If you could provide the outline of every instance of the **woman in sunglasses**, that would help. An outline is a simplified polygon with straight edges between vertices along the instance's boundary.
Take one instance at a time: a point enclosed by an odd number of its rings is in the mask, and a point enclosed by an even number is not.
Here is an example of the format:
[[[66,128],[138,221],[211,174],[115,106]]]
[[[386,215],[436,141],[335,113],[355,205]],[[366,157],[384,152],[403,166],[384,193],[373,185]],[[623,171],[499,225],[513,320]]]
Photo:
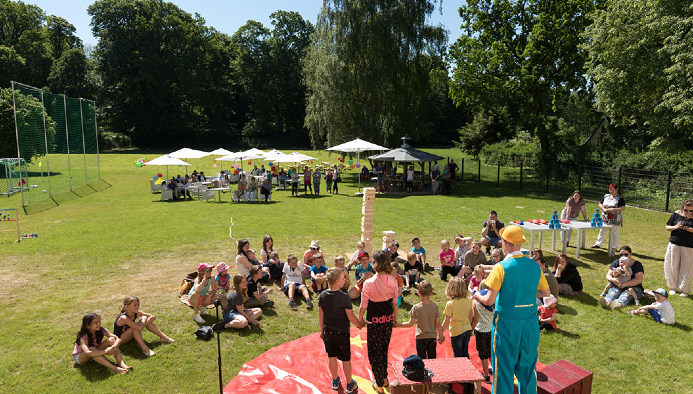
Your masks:
[[[642,263],[634,259],[631,248],[624,245],[619,250],[619,258],[612,263],[605,278],[613,285],[604,296],[599,298],[599,304],[603,307],[608,307],[615,309],[627,305],[635,299],[638,300],[643,296],[643,289],[642,284],[644,273],[644,269]],[[625,281],[615,274],[616,270],[620,264],[620,258],[627,258],[627,261],[624,260],[626,268],[630,268],[630,279]],[[637,297],[633,297],[629,289],[633,290]]]
[[[682,204],[679,210],[673,213],[666,224],[666,230],[671,233],[664,260],[664,273],[670,295],[674,295],[679,290],[681,297],[688,297],[691,291],[691,283],[693,276],[693,200],[687,198]]]

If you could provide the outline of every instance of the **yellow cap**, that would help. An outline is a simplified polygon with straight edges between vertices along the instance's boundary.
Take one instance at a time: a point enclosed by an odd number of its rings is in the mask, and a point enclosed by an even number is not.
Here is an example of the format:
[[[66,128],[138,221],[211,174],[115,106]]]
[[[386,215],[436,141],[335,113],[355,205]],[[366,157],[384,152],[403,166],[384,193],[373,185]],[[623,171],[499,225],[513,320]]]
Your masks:
[[[508,242],[516,245],[520,245],[527,241],[524,236],[521,228],[515,225],[511,225],[500,229],[499,232],[500,236]]]

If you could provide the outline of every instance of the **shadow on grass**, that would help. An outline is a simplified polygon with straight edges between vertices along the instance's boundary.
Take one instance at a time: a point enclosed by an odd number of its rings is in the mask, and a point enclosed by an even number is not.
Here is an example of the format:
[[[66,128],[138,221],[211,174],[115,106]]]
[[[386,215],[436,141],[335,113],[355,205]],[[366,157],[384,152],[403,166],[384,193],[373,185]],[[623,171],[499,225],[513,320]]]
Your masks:
[[[580,295],[575,297],[567,297],[569,298],[576,301],[586,305],[595,306],[599,305],[598,303],[598,299],[591,295],[584,292]],[[568,296],[564,296],[562,297],[566,297]]]
[[[566,331],[559,328],[553,331],[555,334],[553,335],[560,335],[569,338],[573,339],[577,339],[581,337],[580,336],[579,334]],[[551,331],[547,331],[548,334]]]
[[[575,309],[565,305],[560,305],[559,303],[556,308],[558,311],[559,315],[568,315],[575,316],[577,315],[577,311]]]
[[[80,372],[88,381],[93,382],[101,381],[106,379],[117,375],[109,370],[109,369],[99,364],[94,361],[92,361],[85,365],[81,366],[75,363],[74,367],[79,369]],[[115,364],[115,359],[111,356],[107,356],[107,358],[111,363]]]
[[[676,322],[678,323],[673,324],[672,327],[686,332],[691,332],[692,330],[692,328],[688,325],[680,323]]]

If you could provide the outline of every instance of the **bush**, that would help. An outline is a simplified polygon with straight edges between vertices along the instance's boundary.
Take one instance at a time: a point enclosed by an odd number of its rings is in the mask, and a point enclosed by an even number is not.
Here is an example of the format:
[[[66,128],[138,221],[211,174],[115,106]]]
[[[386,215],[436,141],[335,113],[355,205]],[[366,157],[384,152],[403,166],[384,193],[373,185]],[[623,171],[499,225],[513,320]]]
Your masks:
[[[124,149],[132,147],[132,142],[130,137],[120,133],[110,132],[103,132],[99,134],[99,150],[103,152],[103,151]]]

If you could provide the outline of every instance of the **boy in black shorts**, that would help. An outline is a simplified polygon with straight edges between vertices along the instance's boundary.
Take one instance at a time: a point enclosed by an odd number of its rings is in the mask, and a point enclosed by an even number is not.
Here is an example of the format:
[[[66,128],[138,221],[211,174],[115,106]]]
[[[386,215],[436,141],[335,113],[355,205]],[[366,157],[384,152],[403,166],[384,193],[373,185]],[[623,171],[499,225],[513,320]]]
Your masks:
[[[350,297],[340,290],[346,279],[346,270],[336,267],[332,267],[327,271],[326,276],[329,285],[329,289],[322,292],[318,297],[319,309],[319,321],[321,334],[329,360],[329,368],[332,379],[332,390],[340,390],[341,382],[338,373],[338,360],[342,361],[342,368],[347,382],[346,393],[352,393],[358,390],[357,383],[352,377],[350,342],[350,322],[360,329],[366,324],[360,322],[354,314]]]

